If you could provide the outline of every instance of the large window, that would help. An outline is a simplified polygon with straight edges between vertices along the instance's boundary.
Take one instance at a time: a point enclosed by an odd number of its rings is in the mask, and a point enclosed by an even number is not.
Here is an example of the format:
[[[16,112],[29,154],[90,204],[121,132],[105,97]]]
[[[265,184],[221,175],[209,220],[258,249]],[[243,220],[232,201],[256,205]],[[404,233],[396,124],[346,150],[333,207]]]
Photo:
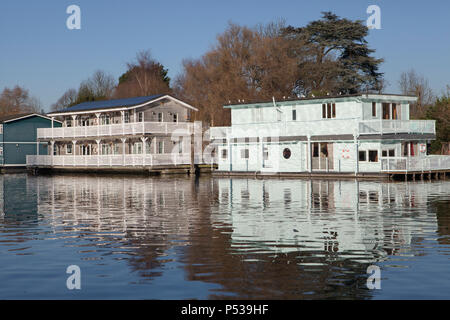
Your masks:
[[[72,144],[67,144],[66,147],[66,154],[72,154]]]
[[[227,159],[228,155],[227,157],[227,149],[222,149],[222,159]]]
[[[376,102],[372,102],[372,117],[376,117],[377,113],[376,112]]]
[[[249,159],[249,149],[241,149],[241,158],[245,159]]]
[[[334,103],[329,103],[327,104],[323,104],[322,107],[322,117],[323,119],[330,118],[336,118],[336,104]]]
[[[401,118],[401,106],[400,104],[392,103],[382,103],[382,119],[387,120],[396,120]]]
[[[143,112],[139,112],[138,115],[138,122],[143,122],[144,117],[144,113]]]
[[[369,162],[378,162],[378,150],[372,150],[366,151],[361,150],[358,155],[359,161],[364,162],[368,161]]]
[[[173,116],[173,122],[178,122],[178,114],[174,113]]]
[[[157,149],[158,154],[163,154],[164,152],[164,143],[163,141],[159,141],[157,145],[158,147],[158,151]]]
[[[157,117],[158,115],[158,122],[163,122],[163,113],[159,112],[161,113],[158,113]]]
[[[296,109],[293,109],[292,112],[292,120],[295,121],[296,121],[297,118]]]

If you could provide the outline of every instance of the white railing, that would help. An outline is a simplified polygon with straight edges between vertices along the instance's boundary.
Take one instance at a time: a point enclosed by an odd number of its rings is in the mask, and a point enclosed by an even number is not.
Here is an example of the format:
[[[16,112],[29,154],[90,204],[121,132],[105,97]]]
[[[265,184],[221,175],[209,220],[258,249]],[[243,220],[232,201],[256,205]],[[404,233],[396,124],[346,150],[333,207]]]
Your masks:
[[[409,157],[399,157],[381,158],[381,172],[423,172],[445,170],[450,170],[450,156],[432,155],[427,156]]]
[[[174,153],[172,154],[136,154],[114,155],[78,155],[74,156],[68,155],[61,156],[55,155],[28,155],[26,159],[27,163],[27,166],[46,166],[50,167],[54,166],[59,167],[108,167],[115,166],[124,167],[147,166],[172,165],[185,165],[191,163],[191,155],[188,153]]]
[[[134,123],[114,124],[107,125],[85,126],[65,127],[43,128],[37,128],[37,137],[41,139],[67,138],[88,137],[115,136],[120,135],[131,135],[148,133],[165,134],[188,135],[193,133],[193,123],[187,122],[171,123],[173,122],[138,122]]]
[[[241,124],[232,125],[231,127],[210,127],[210,137],[212,140],[217,139],[253,137],[271,137],[294,136],[319,135],[338,135],[349,134],[353,135],[356,131],[358,127],[357,119],[353,118],[347,119],[333,119],[310,121],[295,121],[263,123]]]
[[[229,127],[210,127],[210,139],[224,139],[228,137],[232,138],[266,136],[295,136],[318,135],[336,135],[371,134],[404,133],[435,134],[435,120],[375,120],[361,121],[355,118],[347,119],[330,119],[310,121],[296,121],[244,124],[236,124]]]
[[[378,134],[401,133],[407,133],[430,134],[435,134],[435,120],[368,120],[366,121],[360,121],[358,130],[360,134]]]

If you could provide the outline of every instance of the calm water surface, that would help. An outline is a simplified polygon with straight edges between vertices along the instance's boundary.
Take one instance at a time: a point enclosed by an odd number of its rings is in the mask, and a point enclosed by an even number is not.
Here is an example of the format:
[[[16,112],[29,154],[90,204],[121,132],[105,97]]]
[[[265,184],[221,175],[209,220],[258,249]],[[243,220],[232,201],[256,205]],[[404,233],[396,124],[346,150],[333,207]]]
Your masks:
[[[207,176],[197,179],[185,177],[155,178],[128,176],[51,176],[3,175],[0,186],[0,299],[225,299],[229,298],[284,299],[321,299],[325,298],[352,299],[450,299],[450,181],[397,183],[344,181],[211,178]],[[68,290],[66,267],[77,264],[81,270],[81,290]],[[367,290],[367,268],[370,264],[381,268],[381,290]]]

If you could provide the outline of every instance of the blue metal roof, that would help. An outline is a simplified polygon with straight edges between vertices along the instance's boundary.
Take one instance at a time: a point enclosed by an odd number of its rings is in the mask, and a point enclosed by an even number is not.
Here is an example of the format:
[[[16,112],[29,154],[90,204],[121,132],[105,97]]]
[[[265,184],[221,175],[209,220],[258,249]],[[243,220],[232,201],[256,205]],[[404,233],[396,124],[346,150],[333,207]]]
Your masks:
[[[67,112],[82,111],[99,109],[103,109],[123,107],[129,107],[145,103],[157,99],[165,94],[158,94],[156,95],[146,96],[140,97],[136,97],[121,99],[108,100],[87,102],[81,103],[59,111],[53,113]]]

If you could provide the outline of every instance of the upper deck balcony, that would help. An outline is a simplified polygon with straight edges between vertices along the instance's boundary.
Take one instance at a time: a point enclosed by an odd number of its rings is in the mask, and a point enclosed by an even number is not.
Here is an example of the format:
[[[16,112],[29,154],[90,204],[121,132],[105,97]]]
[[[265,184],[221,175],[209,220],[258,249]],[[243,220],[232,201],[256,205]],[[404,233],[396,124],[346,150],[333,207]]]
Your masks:
[[[375,135],[384,134],[397,134],[401,133],[422,134],[435,134],[435,120],[368,120],[359,122],[359,134],[377,134]]]
[[[347,119],[330,119],[307,121],[295,121],[260,123],[250,124],[235,124],[230,127],[213,127],[209,130],[211,139],[241,138],[248,137],[278,137],[311,136],[368,135],[399,134],[435,134],[435,120],[362,120],[355,118]]]
[[[171,135],[177,135],[181,136],[193,134],[194,130],[194,123],[188,122],[179,122],[175,123],[171,122],[136,122],[132,123],[127,123],[103,125],[85,126],[42,128],[37,129],[37,139],[75,138],[79,138],[88,137],[92,138],[99,137],[115,136],[136,135],[146,134]]]

